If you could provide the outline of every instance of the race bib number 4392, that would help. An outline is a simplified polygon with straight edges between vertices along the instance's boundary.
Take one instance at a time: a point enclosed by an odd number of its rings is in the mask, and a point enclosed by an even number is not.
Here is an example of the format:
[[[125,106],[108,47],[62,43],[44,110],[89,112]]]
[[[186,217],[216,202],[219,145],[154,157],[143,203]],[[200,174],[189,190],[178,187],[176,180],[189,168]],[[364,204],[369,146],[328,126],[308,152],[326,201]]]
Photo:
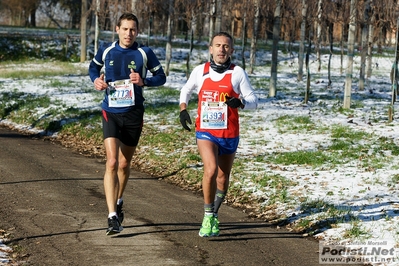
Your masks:
[[[201,111],[200,128],[203,129],[226,129],[227,127],[227,105],[223,102],[210,102],[205,101],[201,102]]]
[[[135,103],[134,89],[134,85],[130,82],[131,81],[127,79],[125,80],[121,80],[109,83],[108,99],[109,107],[124,107],[133,106]]]

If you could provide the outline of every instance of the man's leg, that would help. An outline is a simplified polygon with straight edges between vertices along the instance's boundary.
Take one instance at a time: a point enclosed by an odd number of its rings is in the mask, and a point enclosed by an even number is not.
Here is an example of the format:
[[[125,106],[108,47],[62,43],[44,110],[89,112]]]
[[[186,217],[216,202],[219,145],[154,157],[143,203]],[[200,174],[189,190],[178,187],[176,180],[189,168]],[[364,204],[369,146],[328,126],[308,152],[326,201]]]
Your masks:
[[[106,162],[106,168],[104,176],[104,188],[108,210],[108,224],[107,235],[111,235],[119,232],[123,229],[117,217],[116,210],[116,203],[118,195],[119,188],[118,173],[118,164],[119,145],[120,143],[118,139],[110,137],[104,140],[104,144],[106,152],[107,161]]]
[[[202,182],[203,195],[205,204],[209,204],[213,203],[215,195],[216,189],[216,178],[218,174],[218,155],[217,157],[218,150],[217,146],[212,142],[207,140],[197,139],[197,144],[202,161],[204,165],[203,177]]]
[[[229,184],[229,180],[230,174],[235,156],[235,152],[234,154],[224,155],[220,155],[218,159],[218,173],[216,181],[217,185],[217,189],[215,194],[214,205],[214,218],[211,236],[219,236],[220,231],[219,228],[219,221],[218,212],[221,205],[227,193],[228,188]]]
[[[219,209],[223,202],[229,187],[230,175],[231,169],[233,165],[235,153],[231,154],[220,155],[218,159],[219,166],[218,169],[218,174],[216,180],[217,187],[214,200],[213,209],[213,220],[211,236],[218,236],[220,232],[219,227],[219,214],[218,216]]]
[[[128,146],[121,143],[120,146],[118,172],[119,188],[118,195],[118,199],[121,199],[123,195],[124,190],[125,190],[128,179],[129,179],[131,166],[131,161],[136,149],[136,146]]]
[[[118,195],[119,188],[118,175],[118,162],[119,140],[115,138],[107,138],[104,140],[104,144],[106,152],[106,167],[104,177],[104,187],[107,205],[109,213],[116,212],[116,202]]]
[[[197,139],[197,144],[204,166],[202,185],[204,201],[204,212],[205,212],[202,224],[199,232],[199,236],[203,237],[207,237],[212,236],[212,229],[214,222],[214,217],[213,215],[214,209],[213,205],[216,191],[216,180],[218,168],[217,165],[218,156],[217,158],[218,149],[216,145],[212,142],[207,140]]]
[[[122,143],[121,143],[119,155],[118,178],[119,184],[119,188],[117,200],[117,215],[121,225],[124,219],[123,204],[123,194],[130,176],[131,162],[132,156],[133,156],[136,149],[136,146],[127,146]]]
[[[221,204],[223,201],[228,189],[229,185],[229,179],[231,171],[235,157],[235,153],[231,154],[228,154],[220,155],[218,159],[218,173],[216,181],[217,185],[217,189],[218,193],[216,193],[214,211],[217,214]]]

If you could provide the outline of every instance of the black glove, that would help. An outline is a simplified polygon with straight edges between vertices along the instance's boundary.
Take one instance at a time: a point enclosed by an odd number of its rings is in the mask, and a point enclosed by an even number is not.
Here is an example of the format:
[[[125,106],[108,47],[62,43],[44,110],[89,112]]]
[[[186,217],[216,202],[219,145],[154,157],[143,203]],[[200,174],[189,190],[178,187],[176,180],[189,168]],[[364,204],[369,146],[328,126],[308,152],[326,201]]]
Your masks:
[[[192,124],[192,122],[190,116],[187,111],[186,109],[185,109],[180,112],[180,123],[182,124],[183,128],[189,131],[191,131],[191,130],[187,125],[187,123]]]
[[[226,96],[226,100],[227,99],[225,103],[230,107],[234,108],[238,108],[238,107],[242,106],[242,103],[240,99],[233,97]]]

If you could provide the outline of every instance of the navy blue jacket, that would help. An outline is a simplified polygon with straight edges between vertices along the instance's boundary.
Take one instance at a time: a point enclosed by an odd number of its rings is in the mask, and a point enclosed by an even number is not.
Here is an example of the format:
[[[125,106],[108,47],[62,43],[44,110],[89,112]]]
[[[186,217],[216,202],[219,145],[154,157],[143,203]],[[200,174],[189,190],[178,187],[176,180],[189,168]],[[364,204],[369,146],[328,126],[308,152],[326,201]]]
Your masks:
[[[89,75],[92,81],[99,77],[104,66],[105,80],[107,83],[119,80],[128,79],[132,69],[140,74],[146,86],[162,86],[166,81],[166,76],[162,67],[158,59],[152,50],[148,47],[142,46],[140,48],[136,41],[130,48],[123,48],[119,46],[118,41],[101,45],[89,66]],[[115,113],[121,113],[128,112],[131,107],[108,107],[108,99],[107,90],[105,90],[105,96],[102,105],[102,109],[108,112]],[[134,84],[135,102],[136,105],[143,105],[145,99],[143,95],[143,88]],[[148,69],[154,76],[146,78]]]

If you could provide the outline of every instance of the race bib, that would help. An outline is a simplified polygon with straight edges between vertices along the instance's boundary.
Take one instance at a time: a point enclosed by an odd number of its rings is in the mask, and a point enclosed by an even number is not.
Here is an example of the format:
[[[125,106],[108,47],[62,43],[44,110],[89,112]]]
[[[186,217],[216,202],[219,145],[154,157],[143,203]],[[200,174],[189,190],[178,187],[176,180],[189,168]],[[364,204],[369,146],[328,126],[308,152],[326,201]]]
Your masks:
[[[227,114],[228,116],[227,108],[228,110],[227,105],[223,102],[214,102],[202,101],[201,104],[201,109],[200,128],[203,129],[226,129],[227,127]]]
[[[113,82],[109,82],[108,93],[108,101],[109,107],[126,107],[135,105],[134,86],[129,79],[125,79],[127,80],[120,80]]]

